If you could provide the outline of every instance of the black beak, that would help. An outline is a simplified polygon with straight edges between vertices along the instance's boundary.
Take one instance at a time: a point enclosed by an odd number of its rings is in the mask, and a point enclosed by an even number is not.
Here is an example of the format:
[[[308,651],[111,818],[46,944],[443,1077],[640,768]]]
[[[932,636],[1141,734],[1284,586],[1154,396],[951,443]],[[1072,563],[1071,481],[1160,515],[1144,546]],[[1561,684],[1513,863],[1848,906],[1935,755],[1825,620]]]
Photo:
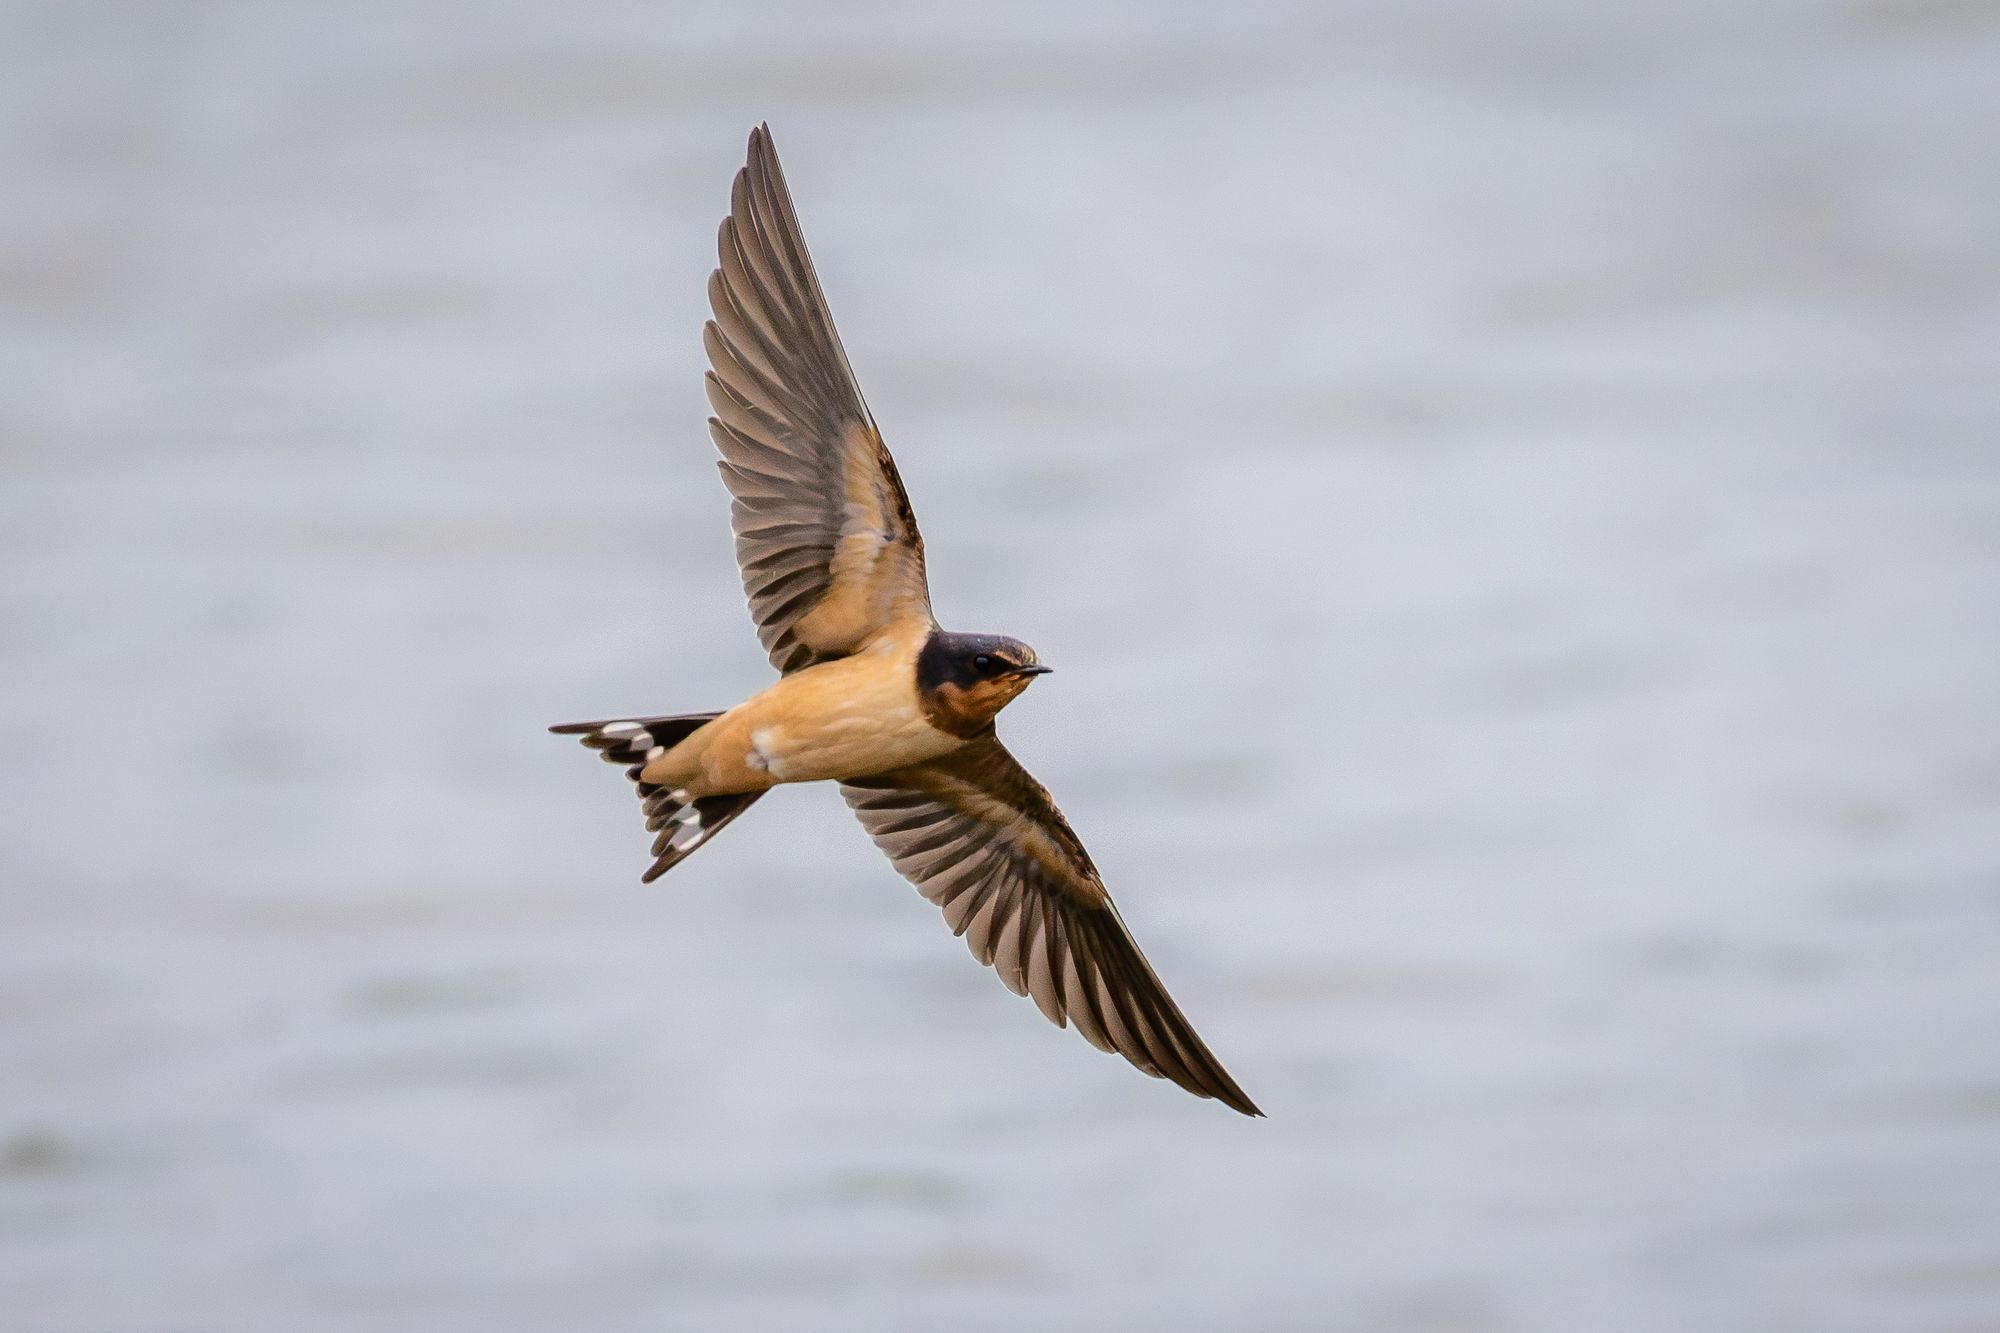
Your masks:
[[[1052,673],[1053,668],[1039,664],[1016,667],[1007,674],[1017,676],[1033,676]]]

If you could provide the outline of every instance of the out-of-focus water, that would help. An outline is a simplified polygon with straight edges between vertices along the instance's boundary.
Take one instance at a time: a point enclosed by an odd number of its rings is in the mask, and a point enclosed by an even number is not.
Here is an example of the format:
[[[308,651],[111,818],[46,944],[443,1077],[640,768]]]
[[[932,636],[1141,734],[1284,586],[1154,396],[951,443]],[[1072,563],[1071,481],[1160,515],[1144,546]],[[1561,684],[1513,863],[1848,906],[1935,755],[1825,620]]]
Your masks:
[[[1981,3],[1035,6],[993,11],[780,2],[693,6],[11,4],[0,19],[0,792],[0,1326],[9,1332],[1062,1329],[1799,1333],[2000,1328],[2000,11]],[[916,499],[947,624],[1020,634],[1061,670],[1008,713],[1003,732],[1070,811],[1162,974],[1271,1119],[1255,1124],[1136,1075],[1003,992],[869,846],[831,790],[785,791],[656,887],[623,782],[541,727],[571,717],[726,706],[768,679],[738,593],[700,389],[703,280],[747,127],[771,119],[853,359]]]

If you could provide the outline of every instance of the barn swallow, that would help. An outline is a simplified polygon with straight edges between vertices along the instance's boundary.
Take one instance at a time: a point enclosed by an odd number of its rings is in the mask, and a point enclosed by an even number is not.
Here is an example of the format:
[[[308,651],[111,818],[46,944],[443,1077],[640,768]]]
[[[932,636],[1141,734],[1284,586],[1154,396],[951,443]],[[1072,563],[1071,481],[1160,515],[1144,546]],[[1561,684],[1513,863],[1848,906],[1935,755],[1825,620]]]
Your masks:
[[[680,863],[779,783],[834,781],[877,845],[1015,994],[1031,995],[1046,1017],[1149,1073],[1250,1116],[1262,1115],[1193,1030],[1131,937],[1086,850],[1047,792],[996,738],[995,716],[1049,668],[1018,638],[942,631],[931,610],[922,540],[902,480],[860,392],[819,286],[767,127],[750,135],[747,166],[736,175],[708,293],[714,317],[704,328],[711,431],[728,491],[738,560],[758,635],[781,679],[728,711],[555,725],[628,769],[655,837],[648,882]]]

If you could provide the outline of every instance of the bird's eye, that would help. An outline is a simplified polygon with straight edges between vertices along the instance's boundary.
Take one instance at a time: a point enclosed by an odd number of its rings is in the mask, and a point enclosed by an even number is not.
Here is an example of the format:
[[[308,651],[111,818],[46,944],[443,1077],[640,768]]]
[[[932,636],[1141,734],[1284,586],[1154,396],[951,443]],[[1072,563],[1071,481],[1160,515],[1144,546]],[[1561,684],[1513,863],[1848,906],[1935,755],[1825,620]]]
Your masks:
[[[973,663],[976,670],[985,671],[991,668],[992,664],[992,658],[987,655],[982,654],[974,656]]]

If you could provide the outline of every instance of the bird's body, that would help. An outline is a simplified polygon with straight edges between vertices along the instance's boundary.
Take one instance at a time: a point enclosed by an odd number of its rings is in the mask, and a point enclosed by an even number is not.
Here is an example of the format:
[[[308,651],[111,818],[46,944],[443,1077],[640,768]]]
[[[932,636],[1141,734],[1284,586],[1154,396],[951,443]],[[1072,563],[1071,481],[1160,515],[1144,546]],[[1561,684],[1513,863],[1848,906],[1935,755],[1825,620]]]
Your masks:
[[[780,783],[832,780],[873,775],[942,757],[965,744],[965,739],[937,727],[927,715],[916,665],[931,631],[923,625],[894,625],[853,654],[791,673],[718,717],[643,767],[639,778],[647,783],[681,789],[696,797],[763,791]]]
[[[994,717],[1047,668],[1018,639],[942,631],[930,610],[922,540],[897,470],[856,387],[809,259],[767,129],[752,133],[748,165],[737,177],[709,292],[715,318],[706,328],[712,420],[750,607],[780,680],[725,712],[559,725],[628,770],[656,838],[648,881],[666,873],[777,784],[834,780],[876,843],[1015,992],[1030,995],[1047,1016],[1146,1071],[1251,1115],[1260,1114],[1193,1031],[1130,938],[1086,851],[1051,799],[996,738]]]

